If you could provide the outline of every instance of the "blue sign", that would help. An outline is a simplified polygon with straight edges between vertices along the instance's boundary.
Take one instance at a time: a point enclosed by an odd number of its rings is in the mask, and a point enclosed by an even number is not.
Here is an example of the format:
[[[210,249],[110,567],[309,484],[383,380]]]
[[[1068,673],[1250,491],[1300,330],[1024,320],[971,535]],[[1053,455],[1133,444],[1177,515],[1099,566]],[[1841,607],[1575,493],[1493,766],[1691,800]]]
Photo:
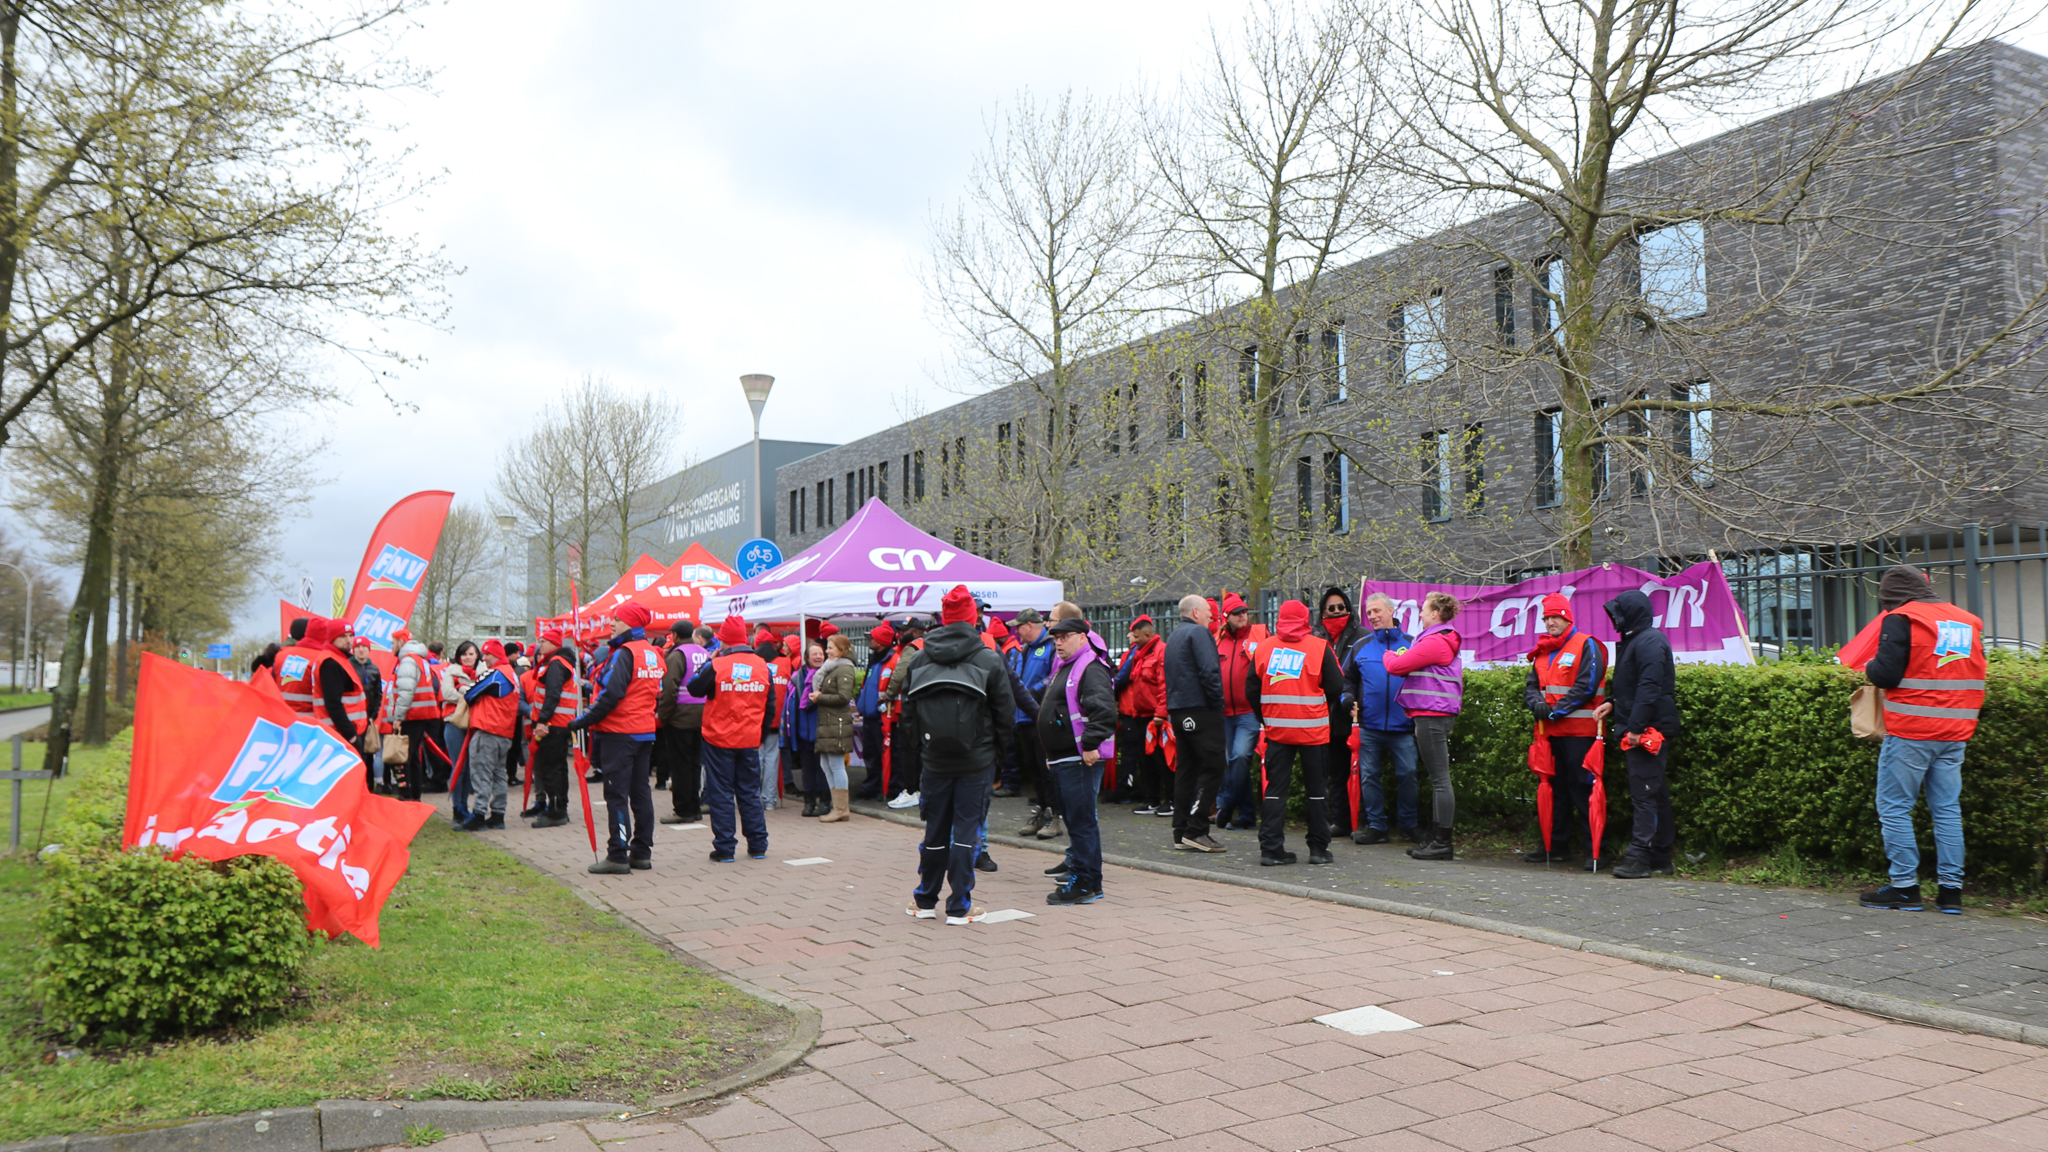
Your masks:
[[[229,658],[232,653],[231,644],[217,643],[208,645],[205,651],[205,657],[212,659],[222,659]]]
[[[735,569],[742,580],[750,580],[780,565],[784,559],[778,547],[773,541],[763,538],[755,538],[742,544],[736,554]]]

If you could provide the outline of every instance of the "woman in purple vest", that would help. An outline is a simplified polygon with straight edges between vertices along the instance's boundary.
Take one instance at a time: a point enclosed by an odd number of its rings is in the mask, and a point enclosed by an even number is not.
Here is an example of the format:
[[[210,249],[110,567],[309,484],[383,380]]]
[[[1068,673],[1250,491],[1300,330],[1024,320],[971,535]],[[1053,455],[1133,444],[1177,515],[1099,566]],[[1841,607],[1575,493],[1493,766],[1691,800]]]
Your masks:
[[[1460,610],[1458,600],[1444,592],[1428,593],[1420,613],[1420,628],[1413,644],[1401,651],[1387,653],[1384,660],[1387,673],[1406,677],[1397,701],[1413,721],[1418,755],[1429,774],[1433,794],[1432,827],[1428,840],[1407,850],[1410,857],[1420,860],[1453,860],[1454,794],[1450,772],[1448,741],[1462,703],[1461,636],[1450,624]]]

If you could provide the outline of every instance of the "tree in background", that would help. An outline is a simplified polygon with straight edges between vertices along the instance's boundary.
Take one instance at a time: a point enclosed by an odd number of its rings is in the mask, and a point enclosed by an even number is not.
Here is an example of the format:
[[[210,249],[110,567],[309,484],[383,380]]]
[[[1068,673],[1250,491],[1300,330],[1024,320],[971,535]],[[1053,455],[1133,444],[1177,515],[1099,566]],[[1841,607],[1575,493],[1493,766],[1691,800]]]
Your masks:
[[[419,637],[456,641],[453,630],[458,621],[466,622],[489,611],[496,602],[500,533],[492,513],[472,505],[459,504],[451,508],[435,548],[433,559],[422,582],[410,629]]]

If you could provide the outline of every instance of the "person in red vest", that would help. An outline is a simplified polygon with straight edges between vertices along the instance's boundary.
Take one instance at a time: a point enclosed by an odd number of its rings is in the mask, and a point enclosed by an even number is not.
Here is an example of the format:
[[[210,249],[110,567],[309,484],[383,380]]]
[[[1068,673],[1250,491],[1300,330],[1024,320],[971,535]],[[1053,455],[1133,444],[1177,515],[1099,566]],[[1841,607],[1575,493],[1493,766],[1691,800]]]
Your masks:
[[[419,800],[425,780],[434,763],[435,750],[426,746],[430,740],[438,743],[446,708],[440,692],[440,679],[429,649],[414,638],[408,630],[401,629],[393,634],[399,650],[394,670],[389,716],[396,723],[407,740],[408,754],[401,773],[401,797],[408,800]]]
[[[718,631],[721,648],[690,680],[687,691],[706,700],[703,721],[703,801],[711,822],[713,841],[710,858],[713,863],[732,863],[736,851],[735,810],[752,859],[765,859],[770,842],[758,786],[760,775],[758,759],[769,715],[775,674],[746,643],[748,635],[743,618],[728,615]]]
[[[1224,695],[1225,777],[1218,796],[1214,824],[1223,829],[1244,829],[1258,827],[1258,787],[1249,774],[1260,724],[1244,691],[1257,649],[1268,636],[1265,627],[1255,622],[1250,607],[1237,593],[1226,593],[1222,602],[1222,623],[1215,636]]]
[[[588,709],[569,722],[570,731],[591,730],[593,755],[609,814],[607,859],[593,863],[588,870],[595,874],[625,874],[631,870],[651,868],[654,831],[656,824],[650,777],[651,756],[656,729],[656,704],[664,668],[662,656],[646,639],[645,628],[652,616],[648,608],[629,601],[612,609],[613,631],[597,682],[602,686]]]
[[[470,729],[464,766],[470,794],[468,819],[458,826],[466,831],[504,829],[509,759],[518,726],[521,692],[505,649],[497,639],[487,640],[483,646],[480,666],[487,670],[464,694],[470,706]]]
[[[1157,735],[1148,751],[1147,732],[1166,717],[1164,674],[1164,640],[1158,636],[1156,623],[1150,615],[1140,615],[1128,625],[1128,647],[1113,679],[1119,717],[1117,741],[1118,760],[1129,765],[1125,771],[1139,802],[1134,814],[1172,816],[1170,781],[1164,763],[1163,735]]]
[[[1879,607],[1885,610],[1876,652],[1864,669],[1870,683],[1884,690],[1883,706],[1886,734],[1879,750],[1875,798],[1890,871],[1889,885],[1860,895],[1862,906],[1900,910],[1921,909],[1920,856],[1912,816],[1916,800],[1924,794],[1931,819],[1936,854],[1937,910],[1960,915],[1965,847],[1960,811],[1961,767],[1984,700],[1987,669],[1981,618],[1936,598],[1923,571],[1909,565],[1896,565],[1884,574],[1879,585]]]
[[[1583,764],[1601,731],[1596,710],[1605,702],[1601,689],[1606,677],[1606,646],[1588,634],[1576,629],[1571,601],[1561,594],[1546,595],[1541,606],[1546,634],[1530,654],[1532,664],[1525,683],[1524,702],[1542,727],[1539,738],[1548,740],[1554,763],[1553,791],[1563,801],[1555,815],[1550,851],[1540,846],[1523,856],[1526,863],[1565,862],[1571,860],[1570,844],[1576,837],[1589,846],[1586,868],[1590,871],[1601,854],[1592,842],[1589,815],[1593,775]]]
[[[1334,859],[1329,850],[1331,835],[1325,755],[1330,735],[1330,714],[1341,708],[1344,687],[1337,660],[1329,642],[1312,633],[1308,605],[1295,599],[1281,604],[1276,619],[1278,634],[1257,644],[1241,686],[1263,730],[1266,745],[1259,835],[1262,867],[1292,864],[1299,858],[1284,847],[1285,816],[1294,765],[1299,761],[1303,774],[1310,864],[1331,864]]]
[[[355,671],[350,652],[336,642],[347,639],[347,625],[342,621],[316,617],[307,619],[303,640],[279,651],[274,667],[284,700],[303,721],[317,724],[352,746],[357,746],[368,721],[367,695]]]
[[[563,632],[551,629],[541,634],[538,650],[540,662],[531,672],[528,700],[537,745],[532,766],[539,810],[532,821],[531,828],[567,826],[569,729],[579,707],[581,694],[573,650],[563,645]]]

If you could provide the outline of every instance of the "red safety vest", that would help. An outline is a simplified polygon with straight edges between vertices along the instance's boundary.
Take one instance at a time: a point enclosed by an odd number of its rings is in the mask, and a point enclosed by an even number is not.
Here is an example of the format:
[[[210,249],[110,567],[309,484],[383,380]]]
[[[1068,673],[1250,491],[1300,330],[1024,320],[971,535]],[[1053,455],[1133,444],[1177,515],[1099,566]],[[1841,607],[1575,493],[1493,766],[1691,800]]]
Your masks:
[[[508,694],[478,697],[470,702],[470,728],[509,739],[515,735],[517,723],[519,696],[515,679],[515,691]],[[508,666],[493,669],[479,678],[479,682],[501,673],[508,679],[513,679],[515,672]]]
[[[1259,709],[1267,741],[1293,745],[1319,745],[1329,743],[1328,701],[1320,678],[1328,643],[1312,634],[1298,640],[1263,638],[1251,655],[1251,663],[1260,681]]]
[[[1577,633],[1572,639],[1557,649],[1540,653],[1533,659],[1537,681],[1547,704],[1553,709],[1571,693],[1586,663],[1595,660],[1593,646],[1600,643],[1587,633]],[[1594,712],[1604,700],[1596,682],[1595,693],[1589,700],[1562,719],[1544,721],[1544,734],[1548,737],[1591,737],[1599,735],[1600,723]]]
[[[344,711],[359,736],[364,731],[367,721],[367,697],[361,681],[351,662],[330,648],[324,650],[295,645],[280,651],[274,665],[285,702],[305,721],[317,724],[340,737],[325,706],[319,686],[319,668],[324,662],[334,661],[347,672],[352,688],[343,697]]]
[[[737,647],[714,655],[712,662],[717,684],[715,693],[704,707],[702,737],[708,744],[721,749],[757,748],[762,744],[764,721],[774,689],[775,676],[764,660],[750,650]]]
[[[618,705],[592,727],[597,732],[631,734],[647,734],[657,731],[656,711],[665,665],[661,652],[645,640],[629,640],[620,647],[629,654],[632,679]],[[604,676],[608,677],[610,662],[606,661]]]
[[[1907,667],[1898,687],[1884,690],[1886,734],[1914,740],[1965,741],[1973,737],[1984,697],[1987,668],[1981,619],[1946,602],[1910,602],[1893,611],[1911,621],[1912,641]]]
[[[522,678],[526,686],[526,694],[534,724],[553,727],[566,724],[575,718],[580,702],[580,684],[573,660],[562,659],[552,654],[533,668]],[[569,672],[569,679],[564,683],[554,713],[542,715],[546,692],[543,677],[549,662],[561,662]]]
[[[393,718],[396,722],[413,721],[433,721],[442,719],[447,712],[441,697],[439,671],[431,665],[427,657],[417,654],[409,654],[399,659],[414,661],[418,667],[418,677],[413,696],[405,716]],[[395,699],[395,693],[386,699]]]

